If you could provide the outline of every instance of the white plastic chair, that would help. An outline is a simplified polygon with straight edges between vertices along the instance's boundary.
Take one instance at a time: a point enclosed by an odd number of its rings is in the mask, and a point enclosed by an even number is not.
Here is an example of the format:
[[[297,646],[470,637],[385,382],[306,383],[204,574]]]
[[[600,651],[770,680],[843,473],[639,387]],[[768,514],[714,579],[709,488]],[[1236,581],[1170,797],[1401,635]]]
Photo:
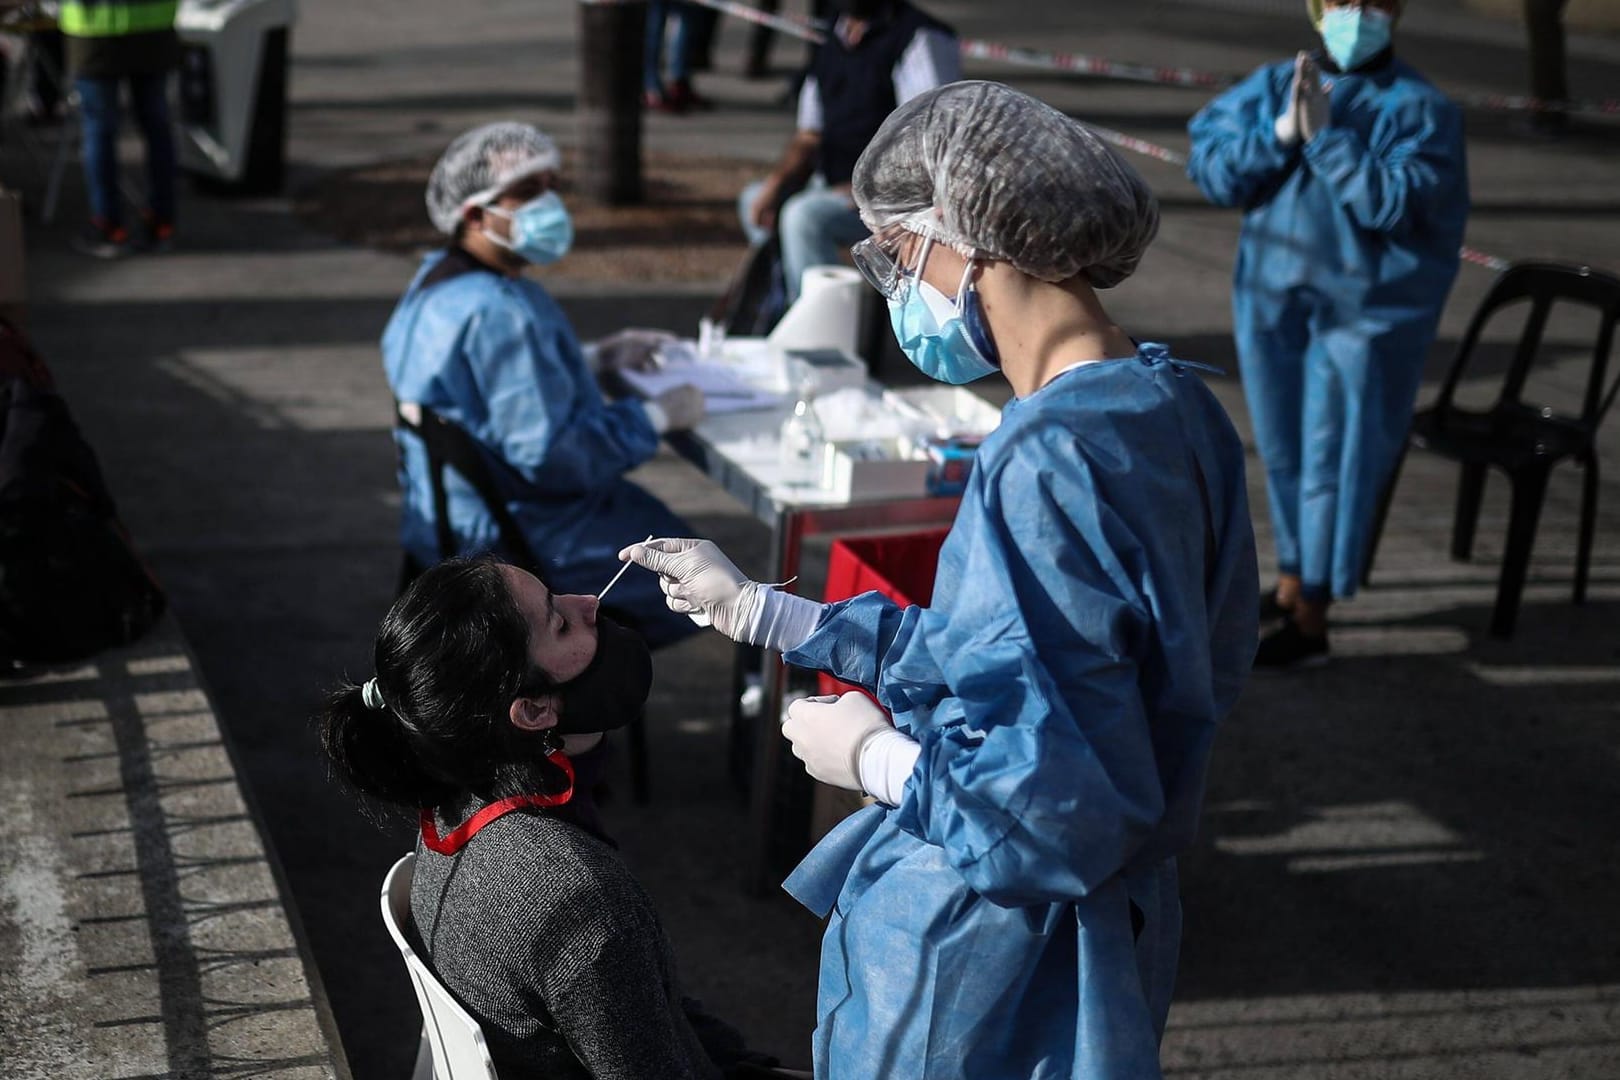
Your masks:
[[[403,931],[410,918],[410,899],[415,857],[413,852],[402,857],[388,872],[382,888],[381,907],[385,925],[403,957],[423,1014],[424,1024],[413,1080],[499,1080],[478,1022],[454,999],[414,951]]]

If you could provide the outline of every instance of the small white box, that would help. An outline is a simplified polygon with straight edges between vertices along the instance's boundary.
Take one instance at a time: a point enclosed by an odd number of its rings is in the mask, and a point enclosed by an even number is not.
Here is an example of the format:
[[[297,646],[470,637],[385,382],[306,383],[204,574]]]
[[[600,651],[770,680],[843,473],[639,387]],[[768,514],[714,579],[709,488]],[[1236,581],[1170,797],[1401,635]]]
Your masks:
[[[1000,424],[1001,412],[974,393],[961,387],[940,385],[885,390],[884,398],[897,410],[914,418],[921,428],[919,435],[944,438],[970,436],[982,437],[989,434]]]
[[[803,372],[812,383],[811,392],[819,396],[847,386],[864,387],[868,380],[868,367],[857,355],[840,349],[824,348],[795,348],[782,351],[788,367],[788,377],[791,383],[798,379]],[[793,385],[792,389],[796,394],[800,388]]]
[[[900,438],[830,441],[825,446],[823,486],[835,492],[846,493],[851,500],[891,497],[914,497],[924,494],[930,462],[912,440]]]

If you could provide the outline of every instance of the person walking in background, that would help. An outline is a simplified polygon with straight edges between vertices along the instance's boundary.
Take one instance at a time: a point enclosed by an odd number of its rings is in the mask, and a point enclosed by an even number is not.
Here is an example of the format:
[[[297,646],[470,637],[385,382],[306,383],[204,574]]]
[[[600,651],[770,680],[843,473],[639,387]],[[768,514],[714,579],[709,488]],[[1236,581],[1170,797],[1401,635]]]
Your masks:
[[[121,87],[126,84],[146,148],[147,204],[140,210],[144,228],[138,242],[150,251],[172,248],[175,226],[176,155],[167,95],[168,73],[179,65],[180,43],[174,29],[177,0],[63,0],[58,18],[66,41],[67,62],[80,103],[83,131],[83,163],[90,204],[90,219],[74,245],[85,254],[112,259],[128,253],[132,245],[121,202],[117,153]]]
[[[1424,364],[1457,269],[1469,203],[1463,123],[1459,108],[1394,53],[1392,33],[1402,5],[1396,0],[1309,0],[1308,10],[1323,39],[1323,51],[1267,65],[1207,105],[1190,123],[1189,175],[1212,202],[1245,210],[1233,290],[1235,337],[1258,451],[1266,469],[1278,568],[1277,583],[1260,597],[1261,616],[1281,625],[1261,641],[1255,665],[1271,669],[1324,661],[1328,657],[1327,612],[1332,602],[1355,594],[1379,497],[1404,444]]]
[[[694,58],[703,30],[699,13],[695,6],[682,0],[648,0],[643,69],[644,78],[643,103],[645,108],[682,115],[689,110],[713,108],[711,102],[697,94],[691,83]],[[669,79],[666,85],[663,75],[666,36],[668,37]]]

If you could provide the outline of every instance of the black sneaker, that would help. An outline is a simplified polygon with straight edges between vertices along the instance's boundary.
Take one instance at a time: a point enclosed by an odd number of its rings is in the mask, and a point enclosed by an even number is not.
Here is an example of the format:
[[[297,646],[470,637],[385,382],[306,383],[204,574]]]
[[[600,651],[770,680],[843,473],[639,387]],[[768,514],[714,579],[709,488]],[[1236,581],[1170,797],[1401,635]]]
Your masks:
[[[1303,633],[1292,619],[1286,619],[1278,629],[1262,638],[1258,646],[1254,664],[1255,672],[1268,671],[1279,672],[1323,665],[1329,660],[1329,646],[1326,634],[1313,636]]]
[[[70,239],[70,244],[81,253],[103,259],[117,259],[128,255],[131,249],[129,234],[122,226],[114,226],[93,217],[80,232]]]

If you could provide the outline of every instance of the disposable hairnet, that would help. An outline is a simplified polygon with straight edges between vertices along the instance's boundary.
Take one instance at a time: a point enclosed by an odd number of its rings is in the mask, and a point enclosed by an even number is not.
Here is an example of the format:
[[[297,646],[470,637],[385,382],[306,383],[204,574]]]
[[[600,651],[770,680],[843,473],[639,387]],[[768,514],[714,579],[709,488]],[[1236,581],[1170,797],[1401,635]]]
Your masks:
[[[933,210],[932,230],[942,241],[1008,262],[1020,271],[1051,283],[1083,273],[1093,286],[1107,289],[1132,274],[1158,228],[1158,202],[1144,179],[1112,149],[1081,124],[1032,97],[995,82],[965,81],[944,85],[908,101],[890,115],[856,163],[852,192],[866,225],[875,230]]]
[[[1324,6],[1324,0],[1307,0],[1307,7],[1313,26],[1320,30]],[[1398,21],[1404,10],[1405,0],[1396,0],[1395,11],[1393,15],[1393,21]]]
[[[534,174],[559,169],[561,161],[559,150],[552,139],[533,126],[516,122],[504,121],[481,126],[459,136],[450,145],[434,167],[427,186],[426,203],[430,219],[436,228],[447,234],[453,233],[465,206],[487,200],[515,181]]]

